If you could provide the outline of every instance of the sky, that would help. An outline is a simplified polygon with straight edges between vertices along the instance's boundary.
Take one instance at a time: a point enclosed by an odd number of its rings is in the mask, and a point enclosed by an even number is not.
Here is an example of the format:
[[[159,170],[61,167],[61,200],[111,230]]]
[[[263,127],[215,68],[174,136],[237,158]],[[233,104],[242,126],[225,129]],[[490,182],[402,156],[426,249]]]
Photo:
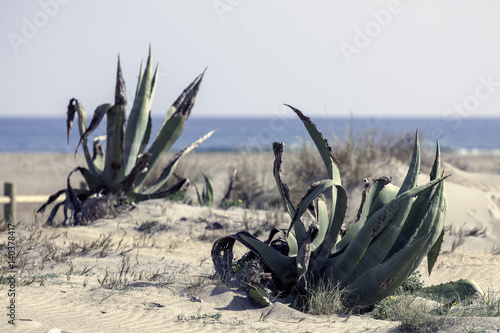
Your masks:
[[[196,117],[227,116],[292,116],[292,112],[283,107],[283,102],[294,106],[311,116],[352,117],[437,117],[453,119],[500,116],[500,1],[488,0],[397,1],[263,0],[170,0],[166,1],[30,0],[0,0],[0,94],[1,100],[0,117],[36,116],[41,117],[64,117],[69,98],[76,97],[90,114],[100,104],[113,101],[117,58],[119,54],[129,97],[135,90],[140,63],[147,58],[149,45],[152,49],[154,63],[159,63],[159,81],[152,109],[153,116],[162,116],[186,86],[207,67],[192,115]]]

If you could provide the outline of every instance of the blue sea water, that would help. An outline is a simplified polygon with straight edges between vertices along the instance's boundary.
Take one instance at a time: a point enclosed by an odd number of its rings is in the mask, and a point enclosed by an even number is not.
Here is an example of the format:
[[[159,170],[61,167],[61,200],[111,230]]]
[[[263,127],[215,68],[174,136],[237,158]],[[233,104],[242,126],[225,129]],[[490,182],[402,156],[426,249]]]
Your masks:
[[[413,133],[418,129],[420,136],[429,143],[437,139],[444,150],[461,151],[481,151],[500,152],[500,118],[472,118],[455,120],[435,118],[331,118],[311,117],[334,148],[336,140],[345,138],[350,128],[355,135],[365,130],[376,129],[391,133],[398,134],[404,131]],[[217,129],[216,133],[199,147],[198,151],[270,150],[274,141],[284,141],[288,147],[301,144],[305,141],[309,142],[308,134],[298,118],[271,117],[267,118],[201,118],[191,117],[186,123],[182,134],[171,150],[180,150],[213,129]],[[66,135],[66,118],[0,118],[0,152],[73,152],[79,139],[75,120],[68,145]],[[153,117],[152,139],[163,122],[163,118]],[[91,137],[105,135],[105,120]]]

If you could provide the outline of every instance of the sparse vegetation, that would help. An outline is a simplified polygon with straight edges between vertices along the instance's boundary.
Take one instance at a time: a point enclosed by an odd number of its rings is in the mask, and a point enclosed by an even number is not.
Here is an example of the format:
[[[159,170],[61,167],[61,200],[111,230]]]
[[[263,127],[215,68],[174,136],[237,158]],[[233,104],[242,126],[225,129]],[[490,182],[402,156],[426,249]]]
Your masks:
[[[308,313],[319,315],[325,315],[344,314],[350,310],[345,306],[349,291],[345,288],[341,288],[340,284],[335,284],[331,282],[320,280],[318,284],[311,286],[305,304],[305,308]]]

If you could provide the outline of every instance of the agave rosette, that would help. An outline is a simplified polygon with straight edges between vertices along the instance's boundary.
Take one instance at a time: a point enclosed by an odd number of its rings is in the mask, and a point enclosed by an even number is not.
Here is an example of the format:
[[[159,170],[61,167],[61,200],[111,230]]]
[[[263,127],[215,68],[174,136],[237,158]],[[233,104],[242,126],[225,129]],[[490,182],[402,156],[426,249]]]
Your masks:
[[[214,131],[208,133],[183,150],[173,156],[163,169],[160,175],[150,186],[146,187],[145,182],[150,179],[162,156],[166,153],[179,137],[190,114],[204,74],[200,74],[182,93],[168,110],[163,123],[152,144],[149,145],[152,127],[151,109],[158,78],[158,65],[153,72],[151,48],[144,71],[141,64],[133,105],[127,120],[127,99],[119,58],[118,62],[114,104],[107,103],[97,106],[88,128],[86,112],[80,102],[74,98],[70,100],[67,113],[67,130],[68,142],[75,114],[77,116],[80,139],[74,154],[82,146],[88,168],[78,167],[71,172],[67,180],[67,188],[56,193],[37,211],[41,213],[62,194],[66,192],[66,200],[55,205],[47,221],[50,225],[60,206],[64,207],[66,217],[66,208],[73,212],[70,219],[75,224],[82,224],[80,203],[96,193],[122,193],[133,202],[156,198],[164,198],[187,187],[189,179],[181,178],[173,185],[165,189],[163,188],[180,158],[191,152],[212,135]],[[88,146],[88,138],[100,124],[106,115],[106,136],[94,138],[92,155]],[[70,176],[76,171],[80,172],[88,185],[89,190],[73,189],[70,184]],[[105,138],[107,148],[103,149],[102,142]]]
[[[278,301],[300,308],[310,289],[320,281],[347,289],[346,307],[367,307],[392,294],[408,277],[427,256],[429,275],[438,256],[444,234],[443,230],[447,205],[444,180],[450,175],[443,175],[440,165],[440,149],[437,143],[435,160],[430,175],[430,181],[417,187],[417,178],[420,171],[420,151],[417,133],[409,169],[401,187],[391,184],[389,177],[367,178],[364,186],[362,201],[356,220],[345,234],[341,233],[347,207],[347,195],[341,181],[336,159],[328,143],[309,118],[296,108],[288,106],[299,116],[321,156],[328,175],[327,179],[313,183],[299,203],[295,205],[291,202],[288,187],[281,179],[281,168],[284,143],[274,142],[273,147],[275,157],[274,174],[277,186],[291,220],[290,227],[286,230],[273,229],[266,241],[261,241],[245,230],[219,239],[213,244],[212,257],[216,272],[225,282],[230,280],[234,256],[233,251],[234,242],[238,241],[251,251],[240,260],[255,259],[273,277],[264,279],[246,279],[249,295],[260,304],[266,305]],[[451,286],[463,297],[470,296],[470,291],[478,288],[462,288],[459,284]],[[303,216],[307,211],[312,218],[312,222],[306,225],[303,221]],[[330,194],[331,200],[325,200],[324,192]]]

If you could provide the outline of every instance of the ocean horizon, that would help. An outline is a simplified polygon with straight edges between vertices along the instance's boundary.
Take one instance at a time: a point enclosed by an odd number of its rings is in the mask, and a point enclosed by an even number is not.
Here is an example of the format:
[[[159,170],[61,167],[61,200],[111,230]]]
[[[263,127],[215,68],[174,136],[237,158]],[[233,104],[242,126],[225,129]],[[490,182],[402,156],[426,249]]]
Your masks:
[[[481,152],[500,153],[500,118],[478,118],[456,119],[428,118],[406,118],[384,117],[372,118],[360,117],[330,118],[312,116],[312,120],[334,148],[336,141],[346,139],[350,131],[355,136],[365,131],[378,131],[398,135],[404,132],[413,134],[417,129],[423,144],[429,144],[439,140],[442,150],[468,153]],[[304,142],[312,143],[301,121],[297,118],[277,117],[191,117],[185,124],[183,132],[170,150],[179,151],[211,130],[217,130],[212,136],[198,147],[196,151],[225,151],[229,152],[271,150],[273,141],[282,141],[289,147],[301,146]],[[68,144],[66,133],[66,121],[65,117],[49,118],[23,117],[2,117],[0,121],[0,152],[58,152],[65,153],[74,152],[79,139],[76,118]],[[153,126],[150,144],[163,123],[164,117],[152,116]],[[105,119],[89,139],[89,144],[94,137],[105,135]]]

